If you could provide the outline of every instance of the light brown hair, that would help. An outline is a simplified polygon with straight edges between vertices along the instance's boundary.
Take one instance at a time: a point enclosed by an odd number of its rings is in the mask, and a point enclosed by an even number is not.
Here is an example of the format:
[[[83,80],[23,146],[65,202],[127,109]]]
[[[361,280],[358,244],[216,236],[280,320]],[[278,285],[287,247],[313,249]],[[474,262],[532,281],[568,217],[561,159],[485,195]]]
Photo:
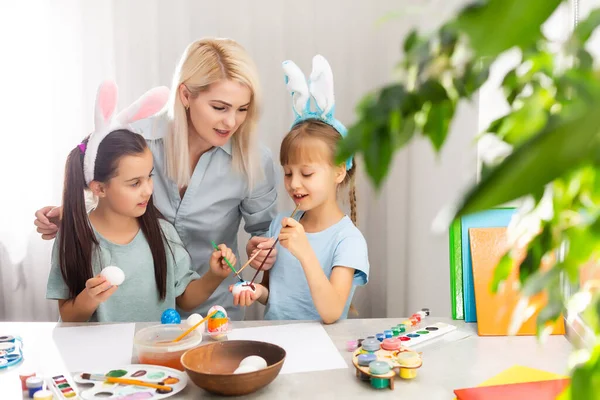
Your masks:
[[[293,127],[291,131],[286,135],[282,142],[280,150],[280,162],[282,166],[289,164],[293,164],[303,162],[313,162],[324,161],[329,162],[333,167],[335,164],[335,156],[337,147],[342,138],[341,134],[331,126],[318,120],[311,119],[302,122]],[[340,186],[348,186],[352,222],[357,225],[356,197],[355,182],[356,160],[354,158],[352,167],[346,172],[346,176]],[[326,152],[321,150],[326,147]]]

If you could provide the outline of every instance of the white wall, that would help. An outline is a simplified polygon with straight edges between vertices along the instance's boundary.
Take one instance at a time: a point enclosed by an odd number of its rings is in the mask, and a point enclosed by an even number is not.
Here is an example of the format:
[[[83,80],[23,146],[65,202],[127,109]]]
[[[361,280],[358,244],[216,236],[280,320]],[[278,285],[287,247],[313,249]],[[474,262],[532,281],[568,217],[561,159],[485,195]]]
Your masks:
[[[94,93],[100,80],[115,78],[120,88],[120,104],[127,104],[153,85],[170,85],[172,71],[182,51],[189,42],[205,35],[233,37],[245,46],[257,62],[264,92],[264,111],[260,124],[260,139],[272,149],[276,159],[281,138],[289,127],[291,113],[280,66],[283,60],[292,59],[308,73],[312,56],[317,53],[325,55],[331,63],[335,76],[338,118],[349,125],[354,119],[355,105],[366,92],[390,81],[393,68],[400,59],[400,48],[404,37],[414,25],[424,31],[434,29],[468,0],[400,1],[396,0],[360,1],[326,0],[299,3],[275,0],[258,1],[230,0],[225,2],[137,0],[122,1],[23,0],[0,4],[0,16],[17,30],[20,22],[37,18],[38,24],[29,25],[26,40],[14,35],[0,35],[13,43],[4,52],[14,63],[9,71],[0,70],[0,76],[19,101],[5,101],[0,109],[10,117],[4,131],[33,135],[40,131],[46,135],[38,144],[28,140],[9,143],[0,159],[2,190],[18,191],[26,201],[4,196],[0,204],[0,320],[40,320],[56,318],[55,306],[44,300],[45,282],[48,273],[50,244],[39,239],[32,224],[34,209],[59,202],[64,156],[91,127]],[[418,140],[396,155],[387,183],[377,195],[361,172],[358,179],[359,225],[369,244],[372,279],[367,287],[358,291],[354,302],[362,317],[406,316],[423,307],[429,307],[436,316],[450,316],[448,236],[432,234],[431,225],[436,213],[476,177],[477,153],[472,141],[479,128],[478,106],[476,98],[473,103],[461,104],[444,151],[437,157],[428,141]],[[39,121],[31,111],[43,105],[50,107],[51,122]],[[35,88],[35,98],[21,92],[22,81]],[[377,21],[391,11],[399,15],[382,25]],[[42,60],[35,60],[37,44],[45,47]],[[281,208],[289,208],[288,200],[281,189]],[[26,184],[15,178],[14,170],[27,177]],[[259,317],[259,310],[254,310],[250,317]],[[21,152],[28,146],[36,150],[29,152]],[[30,68],[21,67],[24,59]],[[496,106],[485,103],[481,108]],[[44,78],[37,80],[36,71]]]

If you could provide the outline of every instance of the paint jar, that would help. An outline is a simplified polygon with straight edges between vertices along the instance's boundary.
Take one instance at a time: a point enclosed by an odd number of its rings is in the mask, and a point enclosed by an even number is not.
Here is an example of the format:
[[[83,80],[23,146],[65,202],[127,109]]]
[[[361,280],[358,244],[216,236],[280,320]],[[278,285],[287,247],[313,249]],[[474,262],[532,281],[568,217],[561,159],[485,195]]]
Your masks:
[[[28,392],[29,397],[32,398],[36,392],[42,389],[43,384],[43,380],[41,378],[34,376],[32,376],[26,379],[26,385]]]
[[[186,351],[199,345],[202,341],[202,334],[196,330],[191,332],[178,342],[172,341],[185,332],[189,327],[184,324],[166,324],[164,325],[156,325],[145,328],[137,332],[134,337],[134,347],[136,350],[140,364],[147,364],[164,366],[184,371],[180,358]]]
[[[33,395],[34,400],[53,400],[53,394],[51,391],[47,390],[40,390],[36,392],[35,391],[34,397]]]
[[[398,354],[396,359],[400,367],[399,376],[403,379],[414,379],[417,375],[417,370],[422,364],[421,358],[419,354],[411,351],[403,352]]]
[[[369,338],[365,340],[364,340],[362,344],[362,349],[367,352],[372,353],[381,349],[380,348],[381,343],[377,339]]]
[[[385,338],[390,338],[394,335],[393,334],[392,330],[384,330],[384,334]]]
[[[26,381],[28,378],[37,375],[34,373],[23,373],[19,375],[22,385],[22,391],[27,391],[28,389],[26,385]]]
[[[385,338],[385,335],[382,333],[377,333],[376,335],[377,341],[378,339],[381,343]]]
[[[347,351],[351,352],[355,351],[358,347],[358,341],[354,340],[350,340],[349,342],[348,340],[346,345]]]

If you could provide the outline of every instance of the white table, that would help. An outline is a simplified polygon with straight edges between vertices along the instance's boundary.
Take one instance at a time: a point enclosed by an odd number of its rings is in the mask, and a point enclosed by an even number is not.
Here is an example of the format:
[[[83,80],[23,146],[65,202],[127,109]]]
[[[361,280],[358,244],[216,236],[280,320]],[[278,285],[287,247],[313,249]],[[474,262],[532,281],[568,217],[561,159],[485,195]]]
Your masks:
[[[347,362],[349,368],[330,371],[280,375],[270,385],[246,398],[275,399],[299,398],[322,399],[346,399],[371,397],[397,399],[453,399],[453,389],[474,386],[516,364],[563,374],[567,373],[567,359],[572,347],[565,336],[552,336],[543,344],[539,344],[535,337],[479,337],[476,332],[476,325],[458,321],[429,317],[429,322],[445,322],[458,326],[458,332],[465,334],[462,339],[451,342],[439,339],[424,347],[417,349],[423,353],[424,364],[419,370],[416,380],[406,381],[396,378],[395,390],[386,389],[378,390],[372,388],[368,382],[362,382],[355,377],[355,371],[351,361],[351,354],[345,350],[346,341],[365,337],[381,331],[399,323],[403,319],[359,319],[342,321],[332,325],[325,325],[325,329]],[[35,368],[35,363],[46,357],[55,357],[58,351],[52,339],[52,330],[57,326],[77,326],[78,324],[30,323],[0,323],[0,334],[20,335],[24,340],[28,357],[23,365],[0,373],[0,400],[22,399],[18,375],[23,369]],[[183,399],[216,398],[196,387],[191,381],[185,390],[172,398]],[[234,322],[234,328],[282,324],[299,321],[276,322],[270,321]],[[137,323],[136,330],[151,324]],[[134,352],[133,363],[137,362]]]

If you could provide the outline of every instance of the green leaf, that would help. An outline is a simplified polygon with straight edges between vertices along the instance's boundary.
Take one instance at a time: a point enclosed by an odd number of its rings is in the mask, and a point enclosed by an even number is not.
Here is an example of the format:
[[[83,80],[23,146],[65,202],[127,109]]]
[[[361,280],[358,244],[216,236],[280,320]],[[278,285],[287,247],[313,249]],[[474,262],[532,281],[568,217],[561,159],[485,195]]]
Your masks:
[[[441,83],[436,80],[430,79],[425,82],[418,88],[418,92],[421,102],[424,103],[428,102],[435,103],[439,103],[448,99],[448,95],[445,89]]]
[[[336,164],[340,164],[343,163],[351,156],[362,150],[370,140],[371,133],[372,129],[369,130],[365,121],[361,121],[349,128],[347,136],[339,142],[336,154]]]
[[[388,132],[380,128],[372,137],[372,139],[367,146],[366,150],[364,153],[364,159],[366,166],[366,170],[373,181],[376,188],[379,189],[384,179],[388,172],[391,161],[394,148],[393,147]]]
[[[404,42],[403,48],[405,53],[407,53],[411,51],[418,40],[418,35],[416,29],[413,29],[406,38]]]
[[[443,145],[447,136],[450,124],[452,120],[454,112],[454,104],[449,100],[442,103],[432,106],[428,114],[426,123],[424,127],[423,132],[431,141],[436,152],[439,152]]]
[[[537,133],[545,126],[549,116],[547,111],[537,104],[528,103],[518,110],[506,116],[498,133],[499,138],[514,146],[518,146],[532,137]]]
[[[441,53],[446,55],[449,57],[452,55],[456,47],[458,40],[458,36],[456,31],[449,25],[446,25],[441,28],[439,32],[440,36],[440,41]]]
[[[548,302],[540,311],[537,316],[536,323],[538,330],[538,334],[540,334],[547,324],[555,322],[561,315],[564,311],[564,304],[560,288],[556,286],[552,288],[548,288]]]
[[[594,9],[588,16],[585,20],[579,22],[576,27],[574,32],[574,36],[578,39],[581,44],[583,44],[588,41],[594,31],[600,24],[600,9]]]
[[[556,120],[548,125],[547,128],[516,149],[482,181],[466,193],[454,217],[490,209],[530,193],[541,192],[546,184],[572,169],[586,162],[598,147],[598,131],[600,124],[600,114],[597,110],[598,101],[579,111],[579,115],[566,119]]]
[[[402,147],[409,142],[414,135],[416,128],[414,118],[410,117],[404,119],[400,110],[395,110],[390,116],[389,126],[392,137],[392,141],[394,149],[398,149]]]
[[[585,363],[576,367],[572,374],[571,381],[571,397],[573,400],[586,399],[597,399],[597,396],[600,391],[600,344],[596,344],[593,349],[589,360]]]
[[[477,57],[486,56],[494,57],[515,46],[523,48],[530,46],[542,37],[540,27],[550,16],[563,0],[530,0],[526,1],[518,0],[490,0],[486,2],[478,2],[463,9],[457,19],[457,29],[467,34]]]
[[[463,82],[465,89],[467,93],[472,94],[476,92],[487,80],[489,76],[489,66],[487,63],[479,62],[474,62],[467,65],[463,78]]]
[[[550,287],[552,287],[560,283],[560,275],[562,271],[561,267],[557,265],[549,270],[547,271],[539,270],[529,277],[526,282],[521,291],[521,294],[527,297],[531,297]]]
[[[505,281],[511,273],[514,266],[513,260],[509,252],[508,252],[503,255],[498,264],[494,270],[493,278],[490,285],[490,289],[491,293],[495,294],[498,290],[501,283]]]

